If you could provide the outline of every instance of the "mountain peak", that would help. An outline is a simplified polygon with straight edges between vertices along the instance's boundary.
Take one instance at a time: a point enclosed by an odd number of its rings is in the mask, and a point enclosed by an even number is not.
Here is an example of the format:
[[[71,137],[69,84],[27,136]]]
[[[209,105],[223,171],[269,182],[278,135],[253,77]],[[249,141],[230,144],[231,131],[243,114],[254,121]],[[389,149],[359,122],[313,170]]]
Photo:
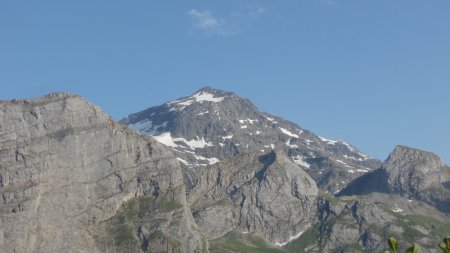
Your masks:
[[[437,155],[430,152],[425,151],[401,145],[397,145],[386,160],[385,163],[385,167],[390,169],[401,168],[412,168],[419,169],[423,171],[427,171],[431,168],[438,168],[444,166],[443,162],[441,160]]]
[[[217,89],[214,88],[209,86],[204,86],[206,87],[203,87],[196,91],[195,93],[205,92],[214,94],[219,93],[225,93],[225,91]]]

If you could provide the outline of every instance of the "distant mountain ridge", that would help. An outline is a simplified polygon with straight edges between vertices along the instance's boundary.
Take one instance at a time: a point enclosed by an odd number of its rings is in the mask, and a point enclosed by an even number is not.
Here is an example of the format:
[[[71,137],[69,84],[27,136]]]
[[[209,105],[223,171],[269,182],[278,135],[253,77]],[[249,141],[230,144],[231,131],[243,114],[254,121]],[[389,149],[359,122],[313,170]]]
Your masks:
[[[186,168],[185,173],[188,185],[194,185],[199,172],[205,166],[211,165],[219,161],[229,159],[239,154],[258,151],[263,154],[275,149],[283,149],[293,161],[307,171],[314,179],[320,188],[335,194],[353,179],[378,167],[381,163],[358,150],[345,141],[334,141],[318,136],[311,132],[300,127],[296,124],[273,115],[259,111],[249,100],[240,97],[234,93],[206,87],[199,90],[192,95],[168,102],[125,117],[120,122],[144,134],[153,136],[157,140],[176,151],[176,155]],[[328,183],[333,180],[333,184]]]

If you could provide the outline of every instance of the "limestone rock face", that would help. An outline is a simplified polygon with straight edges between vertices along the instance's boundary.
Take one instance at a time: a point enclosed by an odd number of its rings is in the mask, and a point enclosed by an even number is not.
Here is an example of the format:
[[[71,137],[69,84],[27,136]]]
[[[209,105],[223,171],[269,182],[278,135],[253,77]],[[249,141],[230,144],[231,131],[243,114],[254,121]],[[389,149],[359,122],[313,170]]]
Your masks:
[[[196,222],[209,239],[214,239],[222,236],[229,231],[238,230],[244,233],[249,233],[261,235],[273,244],[280,245],[291,237],[299,234],[310,226],[316,212],[315,203],[318,192],[317,186],[312,178],[280,151],[273,151],[265,155],[258,153],[252,153],[239,156],[231,160],[221,162],[209,167],[200,177],[197,184],[191,192],[189,200]]]
[[[0,193],[2,197],[0,204],[0,248],[5,252],[122,252],[134,249],[138,252],[150,252],[148,245],[160,242],[166,251],[189,252],[207,250],[204,240],[196,227],[186,203],[184,185],[179,163],[168,149],[151,138],[139,135],[115,122],[98,108],[79,97],[67,94],[58,93],[32,100],[14,100],[10,102],[0,102]],[[156,217],[136,218],[141,212],[139,204],[130,214],[129,206],[134,203],[145,205],[168,203],[167,208],[146,208],[148,212],[165,218],[158,221]],[[126,233],[118,233],[116,228],[125,224],[129,229]],[[161,236],[150,236],[157,233]]]
[[[444,165],[438,156],[432,153],[403,146],[397,146],[383,164],[381,168],[358,178],[348,185],[339,195],[359,195],[374,192],[381,192],[391,194],[397,194],[409,198],[424,201],[435,206],[442,211],[450,213],[450,168]]]

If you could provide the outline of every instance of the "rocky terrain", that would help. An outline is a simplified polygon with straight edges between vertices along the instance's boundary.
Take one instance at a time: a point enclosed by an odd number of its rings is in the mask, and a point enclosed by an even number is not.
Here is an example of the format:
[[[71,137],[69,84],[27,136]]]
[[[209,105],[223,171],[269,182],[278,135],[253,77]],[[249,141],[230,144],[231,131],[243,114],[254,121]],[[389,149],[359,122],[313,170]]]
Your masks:
[[[378,252],[386,247],[386,238],[396,236],[404,246],[417,241],[422,247],[422,252],[436,252],[435,244],[450,233],[450,169],[434,154],[398,145],[383,163],[365,154],[346,142],[326,139],[281,118],[259,111],[251,102],[232,93],[204,87],[192,95],[130,115],[117,123],[98,108],[78,96],[58,93],[35,99],[0,101],[0,252],[261,252]]]
[[[360,151],[345,141],[333,141],[317,135],[281,118],[260,111],[250,101],[230,92],[226,92],[206,87],[189,96],[165,103],[125,117],[120,122],[147,135],[153,136],[159,141],[172,149],[184,167],[186,182],[189,189],[193,186],[204,167],[243,153],[256,152],[263,154],[275,149],[283,150],[296,164],[304,169],[315,181],[319,188],[330,193],[335,193],[339,191],[353,179],[363,174],[378,168],[381,163]]]
[[[2,197],[0,204],[0,252],[158,252],[162,251],[183,252],[207,251],[207,243],[196,226],[186,202],[183,180],[179,163],[171,152],[154,140],[137,134],[115,122],[98,108],[77,96],[59,93],[32,100],[18,100],[0,103],[0,193]]]

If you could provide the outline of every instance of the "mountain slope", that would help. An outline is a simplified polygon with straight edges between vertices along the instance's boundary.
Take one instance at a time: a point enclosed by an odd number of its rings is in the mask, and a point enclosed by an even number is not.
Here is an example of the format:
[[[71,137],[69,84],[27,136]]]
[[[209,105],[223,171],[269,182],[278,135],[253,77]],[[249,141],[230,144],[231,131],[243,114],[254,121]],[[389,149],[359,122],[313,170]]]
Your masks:
[[[381,192],[391,194],[396,194],[408,198],[423,201],[435,206],[443,212],[450,213],[450,190],[448,186],[450,183],[450,168],[444,165],[438,156],[432,153],[419,150],[403,146],[397,146],[384,163],[382,167],[355,180],[351,183],[343,190],[341,191],[340,195],[359,195],[374,192]]]
[[[189,189],[194,186],[199,175],[205,166],[211,165],[221,160],[229,159],[239,154],[251,152],[259,152],[263,154],[273,149],[282,149],[299,166],[306,170],[317,183],[320,188],[332,193],[337,192],[353,179],[371,170],[379,167],[380,162],[371,158],[344,141],[334,141],[318,136],[307,130],[301,128],[293,123],[260,111],[248,100],[242,98],[231,92],[226,92],[206,87],[189,96],[165,103],[125,117],[120,122],[147,135],[153,136],[159,141],[175,151],[178,158],[183,164],[186,181]]]
[[[3,252],[151,252],[167,250],[189,252],[207,250],[206,242],[196,227],[186,202],[184,186],[179,163],[167,148],[150,138],[139,135],[115,122],[96,107],[77,96],[58,93],[36,99],[0,102],[0,193],[2,197],[0,204],[0,247]]]
[[[191,192],[189,200],[196,222],[209,239],[214,239],[224,236],[227,232],[239,230],[244,233],[258,234],[273,244],[282,246],[294,238],[298,238],[305,229],[311,225],[316,212],[315,203],[317,199],[318,190],[314,181],[309,175],[291,161],[281,151],[273,151],[262,156],[259,152],[241,155],[231,160],[220,162],[212,166],[201,175],[197,184]],[[223,217],[218,221],[217,217]]]

